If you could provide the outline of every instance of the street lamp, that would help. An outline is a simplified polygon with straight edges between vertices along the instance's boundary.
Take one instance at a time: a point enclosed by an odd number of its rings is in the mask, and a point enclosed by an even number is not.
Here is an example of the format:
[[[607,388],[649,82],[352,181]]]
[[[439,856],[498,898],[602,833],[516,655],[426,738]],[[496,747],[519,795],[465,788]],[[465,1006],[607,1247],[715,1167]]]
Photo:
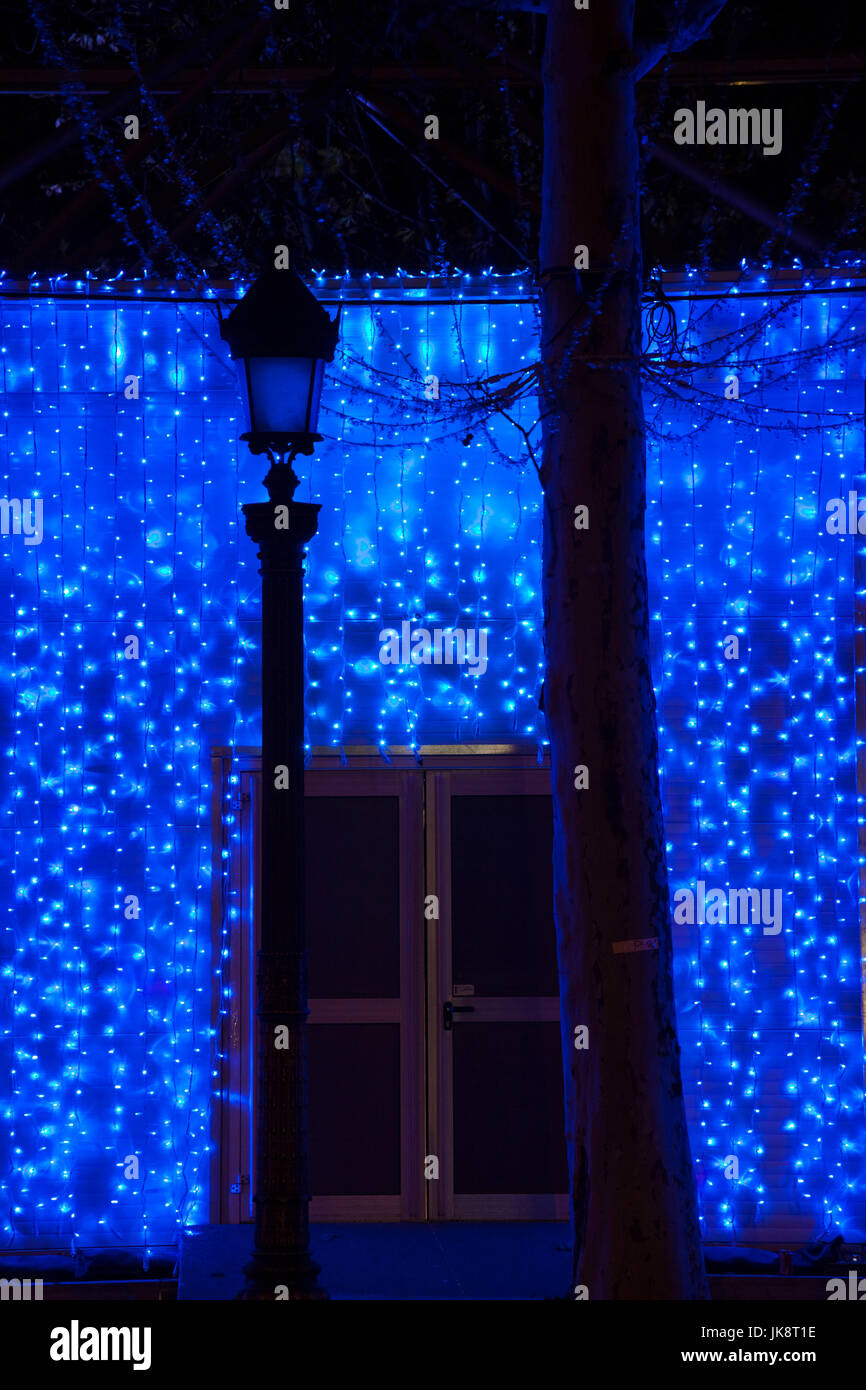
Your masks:
[[[339,314],[333,321],[293,270],[265,270],[221,326],[222,337],[227,341],[232,358],[237,360],[248,431],[241,435],[254,454],[267,453],[273,467],[278,467],[277,459],[290,462],[298,454],[312,454],[314,444],[323,438],[316,431],[325,363],[333,359],[339,333]],[[288,479],[269,477],[264,480],[271,496],[271,485]]]
[[[243,1299],[326,1298],[317,1285],[318,1267],[309,1253],[309,1202],[307,1088],[307,959],[304,912],[303,625],[302,589],[304,548],[316,531],[319,505],[292,501],[298,481],[291,464],[297,455],[313,453],[325,362],[333,359],[339,332],[339,314],[333,321],[293,270],[265,270],[220,327],[239,370],[248,428],[242,436],[254,454],[267,454],[271,467],[264,481],[270,501],[243,505],[247,533],[258,546],[262,580],[262,809],[259,875],[260,935],[256,974],[257,1060],[256,1158],[254,1183],[255,1241]]]

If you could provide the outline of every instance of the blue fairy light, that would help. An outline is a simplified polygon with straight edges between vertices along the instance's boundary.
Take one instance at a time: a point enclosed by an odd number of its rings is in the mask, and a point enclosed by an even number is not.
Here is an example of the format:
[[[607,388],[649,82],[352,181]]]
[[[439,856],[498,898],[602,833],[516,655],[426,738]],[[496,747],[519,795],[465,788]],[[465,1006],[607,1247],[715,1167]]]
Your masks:
[[[4,758],[0,762],[0,847],[10,888],[2,918],[8,1088],[0,1179],[0,1224],[7,1242],[170,1244],[180,1225],[205,1223],[219,1044],[210,1024],[213,988],[223,1013],[230,999],[223,974],[240,901],[226,902],[221,943],[210,954],[210,748],[259,745],[257,557],[238,521],[240,503],[261,498],[261,463],[240,446],[237,380],[220,339],[211,288],[194,299],[174,288],[157,298],[138,287],[123,300],[90,279],[60,300],[34,281],[25,296],[4,286],[1,358],[5,396],[1,492],[44,499],[42,543],[0,536]],[[662,782],[671,885],[767,886],[784,892],[785,930],[777,937],[715,924],[675,928],[675,984],[693,1155],[706,1174],[701,1200],[705,1236],[756,1240],[781,1224],[808,1235],[825,1214],[865,1226],[856,833],[865,813],[856,789],[854,559],[860,538],[825,532],[826,501],[865,487],[861,431],[864,312],[846,282],[774,316],[741,371],[760,410],[696,420],[693,408],[648,382],[647,548]],[[458,294],[382,280],[317,277],[320,298],[344,301],[340,353],[327,374],[320,425],[327,438],[305,467],[299,496],[322,505],[306,562],[306,750],[408,746],[485,739],[547,749],[541,688],[541,494],[521,434],[501,415],[459,422],[460,389],[479,377],[533,368],[539,354],[535,308],[524,277],[466,275]],[[380,661],[381,631],[424,628],[487,632],[487,666]],[[684,293],[677,303],[682,333],[694,344],[750,326],[766,309],[743,282],[714,314]],[[800,439],[764,426],[820,411],[823,427]],[[757,359],[796,356],[794,373],[760,385]],[[535,427],[539,403],[530,389],[509,408],[525,430]],[[236,815],[237,782],[222,808],[228,836]],[[844,331],[844,352],[821,353],[830,331]],[[721,649],[727,634],[739,637],[740,658],[726,661]],[[722,399],[725,369],[701,388]],[[126,1155],[140,1156],[140,1178],[125,1177]],[[425,399],[425,378],[435,372],[440,397]],[[724,1174],[729,1155],[740,1162],[736,1181]],[[127,378],[139,378],[139,397],[125,397]]]

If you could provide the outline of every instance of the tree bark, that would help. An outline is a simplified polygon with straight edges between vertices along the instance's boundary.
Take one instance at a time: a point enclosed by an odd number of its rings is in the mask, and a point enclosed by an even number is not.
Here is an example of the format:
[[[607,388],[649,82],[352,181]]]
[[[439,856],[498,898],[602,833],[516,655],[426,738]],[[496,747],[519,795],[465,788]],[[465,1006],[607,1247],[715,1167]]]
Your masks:
[[[574,1232],[574,1281],[589,1299],[696,1299],[708,1297],[698,1221],[696,1189],[686,1125],[673,999],[671,922],[658,772],[658,743],[651,671],[644,535],[645,439],[639,368],[642,281],[633,38],[634,0],[609,0],[580,12],[570,0],[550,0],[544,68],[545,132],[541,265],[545,412],[542,475],[545,497],[544,561],[545,709],[550,734],[554,804],[554,891],[559,961],[567,1136]],[[589,273],[573,269],[577,245],[588,247]],[[588,529],[574,529],[577,506],[589,507]],[[575,789],[576,766],[588,767],[589,788]],[[575,1047],[579,1027],[588,1027],[588,1047]]]

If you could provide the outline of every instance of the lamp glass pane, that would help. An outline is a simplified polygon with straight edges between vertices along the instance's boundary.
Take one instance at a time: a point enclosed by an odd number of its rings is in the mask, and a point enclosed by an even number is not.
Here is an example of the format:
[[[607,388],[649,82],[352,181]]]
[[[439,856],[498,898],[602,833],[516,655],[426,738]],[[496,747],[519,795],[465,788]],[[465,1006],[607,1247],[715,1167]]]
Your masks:
[[[257,432],[305,432],[310,429],[308,408],[311,396],[311,375],[317,377],[320,391],[321,377],[320,364],[309,358],[284,358],[252,357],[245,360],[249,394],[250,428]]]
[[[314,433],[317,429],[325,362],[323,360],[315,359],[309,418],[309,430]]]

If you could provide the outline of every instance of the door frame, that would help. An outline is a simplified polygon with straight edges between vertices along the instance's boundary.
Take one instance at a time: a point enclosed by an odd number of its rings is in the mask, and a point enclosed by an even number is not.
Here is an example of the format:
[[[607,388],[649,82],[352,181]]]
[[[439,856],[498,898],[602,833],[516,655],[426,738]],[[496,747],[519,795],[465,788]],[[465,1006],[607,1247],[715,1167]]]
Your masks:
[[[422,1141],[425,1052],[423,1030],[424,971],[423,937],[416,928],[423,889],[423,866],[411,846],[421,837],[423,825],[423,791],[418,779],[406,770],[381,766],[373,770],[364,768],[308,769],[305,773],[304,797],[398,797],[399,850],[400,994],[395,998],[310,998],[308,1024],[393,1023],[399,1024],[400,1116],[400,1193],[363,1196],[313,1196],[310,1206],[310,1220],[344,1220],[403,1221],[424,1220],[425,1213]]]
[[[253,1054],[252,959],[258,932],[258,912],[250,870],[253,849],[259,850],[258,818],[260,799],[253,792],[261,774],[260,749],[212,750],[212,959],[219,962],[219,986],[212,1001],[212,1020],[218,1049],[218,1105],[214,1106],[210,1174],[210,1221],[235,1225],[251,1221],[252,1143],[256,1123]],[[424,856],[411,848],[423,842],[423,783],[406,769],[387,767],[380,758],[368,766],[318,768],[305,770],[305,796],[398,796],[399,867],[400,996],[392,999],[310,999],[308,1024],[359,1023],[397,1023],[400,1030],[400,1194],[313,1196],[310,1207],[311,1220],[406,1221],[426,1219],[423,1142],[425,1133],[424,940],[417,921],[423,920]],[[226,955],[231,920],[236,921],[239,947]],[[246,1111],[236,1101],[246,1093],[253,1097],[251,1109]],[[239,1177],[247,1180],[235,1191]]]
[[[426,829],[427,893],[439,896],[439,920],[427,923],[428,1125],[429,1153],[439,1155],[440,1181],[429,1184],[429,1219],[436,1220],[568,1220],[568,1194],[455,1194],[453,1178],[453,1032],[443,1028],[443,1007],[448,1001],[458,1005],[466,999],[452,993],[451,828],[451,798],[456,795],[551,796],[550,771],[535,760],[529,765],[486,767],[428,768]],[[483,1023],[560,1022],[559,995],[543,997],[472,997],[472,1015],[454,1022],[454,1028]]]
[[[451,1100],[450,1067],[443,1064],[441,1019],[450,960],[450,839],[450,809],[445,787],[488,793],[498,787],[513,794],[550,794],[549,760],[524,746],[471,744],[396,751],[386,760],[375,746],[346,749],[342,757],[331,750],[314,750],[313,764],[305,770],[305,796],[397,794],[400,798],[400,874],[401,990],[400,999],[362,1000],[310,999],[309,1023],[399,1022],[401,1055],[401,1194],[313,1197],[310,1220],[411,1221],[454,1219],[561,1219],[568,1214],[559,1198],[498,1195],[455,1199],[451,1180],[453,1147],[446,1109]],[[212,959],[220,963],[211,1016],[216,1041],[218,1080],[211,1124],[210,1222],[235,1224],[249,1221],[250,1193],[229,1190],[238,1175],[251,1179],[250,1153],[255,1114],[247,1127],[240,1108],[229,1103],[254,1077],[250,958],[245,950],[225,956],[230,910],[242,921],[252,918],[251,848],[261,842],[255,831],[253,782],[261,773],[261,749],[253,747],[211,749],[212,799]],[[558,1000],[504,1001],[529,1021],[559,1021]],[[495,1016],[500,1000],[476,1000],[477,1022]],[[440,1181],[424,1180],[425,1156],[440,1157]],[[425,920],[425,898],[434,893],[440,898],[440,920]],[[442,939],[441,968],[437,969],[436,950]],[[225,987],[232,989],[222,1008]]]

